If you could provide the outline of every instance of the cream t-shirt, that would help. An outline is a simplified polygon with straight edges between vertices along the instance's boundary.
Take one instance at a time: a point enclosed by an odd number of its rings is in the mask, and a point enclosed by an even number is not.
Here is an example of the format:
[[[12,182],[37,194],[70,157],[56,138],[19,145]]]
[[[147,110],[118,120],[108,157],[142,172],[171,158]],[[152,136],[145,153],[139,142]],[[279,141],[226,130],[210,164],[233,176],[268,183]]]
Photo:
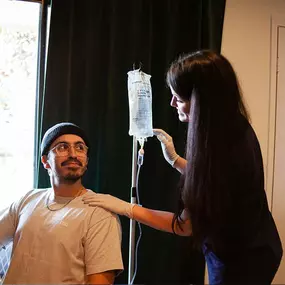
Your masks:
[[[54,197],[52,189],[38,189],[29,192],[18,202],[11,205],[0,217],[0,246],[13,239],[13,249],[10,266],[3,284],[47,284],[86,283],[86,276],[110,270],[123,270],[121,251],[121,226],[117,216],[99,207],[90,207],[82,202],[82,196],[77,197],[64,206],[72,198]],[[50,211],[47,207],[47,202],[51,209],[62,208],[56,211]]]

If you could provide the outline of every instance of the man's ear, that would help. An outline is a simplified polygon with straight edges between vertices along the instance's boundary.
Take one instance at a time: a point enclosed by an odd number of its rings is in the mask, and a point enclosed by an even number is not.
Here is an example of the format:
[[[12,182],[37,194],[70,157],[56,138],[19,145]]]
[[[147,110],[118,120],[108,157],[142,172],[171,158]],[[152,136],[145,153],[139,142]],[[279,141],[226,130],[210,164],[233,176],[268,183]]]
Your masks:
[[[41,158],[41,162],[42,162],[44,168],[46,169],[50,169],[50,166],[48,162],[48,158],[47,155],[43,155]]]

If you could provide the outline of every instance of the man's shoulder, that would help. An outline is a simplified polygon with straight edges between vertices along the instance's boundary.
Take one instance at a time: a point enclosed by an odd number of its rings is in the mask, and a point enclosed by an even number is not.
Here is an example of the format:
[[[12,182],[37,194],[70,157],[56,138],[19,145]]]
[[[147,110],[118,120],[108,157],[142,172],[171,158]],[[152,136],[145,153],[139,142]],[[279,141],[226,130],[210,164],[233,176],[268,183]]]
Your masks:
[[[42,195],[47,193],[50,189],[51,188],[37,188],[33,189],[26,193],[24,197],[26,198],[31,197]]]
[[[84,204],[83,200],[82,202],[82,197],[93,191],[89,189],[87,189],[87,193],[81,196],[76,198],[74,202],[73,201],[74,211],[77,212],[77,215],[80,211],[80,216],[83,217],[84,215],[85,219],[87,219],[89,226],[90,227],[105,220],[107,222],[109,219],[109,222],[120,223],[118,216],[118,215],[101,207],[97,206],[89,206],[89,204]]]
[[[44,193],[48,193],[49,188],[44,188],[46,189],[33,189],[29,191],[23,195],[15,201],[10,205],[9,210],[11,212],[15,212],[15,213],[22,210],[25,206],[30,205],[30,203],[37,201],[46,194]]]
[[[90,216],[90,219],[88,224],[88,228],[91,229],[91,228],[96,229],[99,225],[99,228],[103,229],[103,228],[107,229],[111,234],[111,231],[121,232],[121,223],[118,215],[103,208],[98,206],[94,207],[90,207],[88,208],[92,208],[92,212]]]
[[[24,204],[32,200],[36,199],[41,196],[46,195],[46,192],[47,194],[50,188],[43,188],[41,189],[33,189],[29,191],[21,198],[19,202],[20,202],[20,204],[24,203]]]
[[[97,220],[97,221],[109,218],[110,219],[117,219],[118,217],[118,215],[110,211],[98,206],[92,207],[94,206],[90,206],[86,205],[88,206],[90,211],[91,211],[91,219]]]
[[[51,190],[51,188],[35,188],[30,191],[35,194],[38,193],[45,193]]]
[[[95,223],[102,222],[105,220],[112,220],[113,222],[120,223],[119,216],[116,214],[102,207],[98,206],[89,206],[87,203],[86,205],[87,209],[91,212],[90,222],[94,225]]]
[[[98,206],[89,206],[89,204],[85,204],[89,210],[98,214],[103,214],[101,215],[108,217],[115,216],[117,215],[112,212],[102,207]],[[89,189],[85,189],[88,191],[82,196],[92,193],[94,194],[95,191]]]

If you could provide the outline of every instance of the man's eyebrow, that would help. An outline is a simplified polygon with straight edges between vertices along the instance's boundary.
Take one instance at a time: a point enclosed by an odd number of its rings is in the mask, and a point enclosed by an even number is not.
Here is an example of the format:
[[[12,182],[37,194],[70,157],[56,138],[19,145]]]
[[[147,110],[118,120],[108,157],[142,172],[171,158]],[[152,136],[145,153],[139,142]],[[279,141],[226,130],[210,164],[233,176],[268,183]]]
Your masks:
[[[59,141],[54,145],[57,145],[63,143],[69,143],[65,141]]]
[[[84,144],[86,143],[83,141],[76,141],[78,142],[74,142],[74,144],[81,144],[79,143]]]
[[[55,146],[61,143],[72,144],[85,144],[85,142],[83,141],[77,141],[73,143],[70,143],[66,141],[60,141],[56,143]]]

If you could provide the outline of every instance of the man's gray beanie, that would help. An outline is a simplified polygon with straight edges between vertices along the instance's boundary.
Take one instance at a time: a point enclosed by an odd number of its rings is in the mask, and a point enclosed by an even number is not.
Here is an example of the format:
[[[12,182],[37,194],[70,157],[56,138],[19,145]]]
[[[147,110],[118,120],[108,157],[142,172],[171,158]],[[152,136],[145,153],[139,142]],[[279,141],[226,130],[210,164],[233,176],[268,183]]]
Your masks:
[[[89,146],[89,142],[87,137],[83,130],[76,125],[72,123],[67,122],[63,122],[55,125],[47,130],[42,140],[41,145],[41,155],[47,155],[48,152],[50,147],[55,140],[59,137],[66,134],[71,134],[76,135],[82,138],[88,148]]]

